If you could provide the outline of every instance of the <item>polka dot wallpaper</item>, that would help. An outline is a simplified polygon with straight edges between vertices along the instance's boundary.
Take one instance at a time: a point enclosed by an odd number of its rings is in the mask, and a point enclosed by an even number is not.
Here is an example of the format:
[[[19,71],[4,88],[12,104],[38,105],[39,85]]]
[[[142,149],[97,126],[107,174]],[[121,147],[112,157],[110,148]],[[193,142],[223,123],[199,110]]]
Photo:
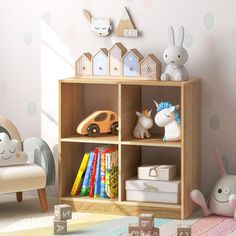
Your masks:
[[[93,54],[101,47],[111,47],[114,42],[120,41],[129,48],[137,48],[145,54],[153,53],[162,60],[162,53],[167,45],[167,28],[171,23],[176,31],[181,24],[185,27],[185,33],[184,47],[188,50],[189,58],[186,67],[190,75],[202,77],[202,96],[201,100],[202,108],[201,112],[202,120],[201,134],[202,146],[201,164],[202,168],[202,187],[205,192],[212,186],[219,176],[215,168],[212,158],[212,152],[216,147],[222,152],[230,171],[236,175],[236,170],[231,166],[236,166],[236,150],[235,146],[236,134],[235,130],[236,112],[235,106],[236,96],[236,16],[235,12],[236,4],[235,0],[229,0],[226,5],[223,1],[205,0],[193,1],[181,0],[177,1],[165,0],[144,0],[140,1],[128,0],[73,1],[69,3],[65,0],[57,1],[29,1],[23,0],[19,3],[9,0],[0,8],[1,26],[0,62],[1,62],[0,98],[1,114],[9,117],[17,126],[21,132],[23,137],[31,136],[42,136],[52,147],[57,144],[57,81],[62,78],[72,76],[74,72],[74,62],[81,53],[89,51]],[[113,28],[117,26],[122,10],[126,5],[129,10],[130,14],[141,36],[137,38],[118,38],[113,34],[104,38],[100,38],[92,34],[89,30],[89,23],[84,19],[82,8],[88,9],[94,17],[111,17]]]

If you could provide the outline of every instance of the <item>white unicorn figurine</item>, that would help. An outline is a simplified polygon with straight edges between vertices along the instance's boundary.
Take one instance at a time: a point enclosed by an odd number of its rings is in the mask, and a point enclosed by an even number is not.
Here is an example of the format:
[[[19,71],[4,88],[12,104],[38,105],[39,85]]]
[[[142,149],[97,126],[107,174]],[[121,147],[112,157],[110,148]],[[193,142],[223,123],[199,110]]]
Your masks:
[[[153,100],[156,106],[157,112],[155,116],[155,123],[160,127],[164,127],[165,131],[163,139],[163,141],[177,141],[181,140],[181,126],[180,115],[177,109],[179,109],[179,105],[174,106],[169,102],[162,102],[159,104],[154,100]]]
[[[211,195],[209,204],[209,208],[203,195],[200,191],[196,189],[192,191],[190,195],[192,200],[198,205],[201,207],[204,216],[209,216],[207,215],[215,214],[225,216],[234,217],[234,220],[236,220],[236,175],[228,175],[225,170],[222,158],[219,152],[215,150],[215,160],[217,164],[218,168],[221,173],[221,177],[215,185]]]
[[[148,111],[149,110],[143,110],[142,113],[138,112],[136,112],[137,117],[138,115],[138,120],[137,124],[134,129],[133,134],[135,138],[141,138],[141,139],[145,138],[145,135],[148,138],[152,137],[151,136],[150,132],[147,130],[150,129],[153,125],[153,121],[151,117],[151,114],[152,110]]]

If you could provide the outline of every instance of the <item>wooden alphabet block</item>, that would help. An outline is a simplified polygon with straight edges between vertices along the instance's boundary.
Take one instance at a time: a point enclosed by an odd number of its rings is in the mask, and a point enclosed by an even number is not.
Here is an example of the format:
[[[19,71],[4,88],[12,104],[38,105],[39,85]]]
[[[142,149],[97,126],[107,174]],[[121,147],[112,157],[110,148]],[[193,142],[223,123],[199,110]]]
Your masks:
[[[128,231],[130,236],[141,236],[140,232],[141,228],[138,224],[129,224],[129,231]]]
[[[178,225],[177,228],[177,236],[191,236],[191,225]]]
[[[150,230],[154,228],[154,215],[152,214],[140,214],[139,217],[139,224],[140,228],[145,229],[150,229]]]
[[[60,220],[64,220],[71,219],[72,215],[71,210],[71,206],[66,204],[62,204],[58,205],[55,205],[54,208],[54,213],[55,219]]]
[[[63,220],[60,220],[54,219],[54,234],[59,235],[66,234],[67,232],[67,221]]]
[[[154,227],[153,229],[149,230],[141,230],[140,235],[141,236],[159,236],[159,228]]]

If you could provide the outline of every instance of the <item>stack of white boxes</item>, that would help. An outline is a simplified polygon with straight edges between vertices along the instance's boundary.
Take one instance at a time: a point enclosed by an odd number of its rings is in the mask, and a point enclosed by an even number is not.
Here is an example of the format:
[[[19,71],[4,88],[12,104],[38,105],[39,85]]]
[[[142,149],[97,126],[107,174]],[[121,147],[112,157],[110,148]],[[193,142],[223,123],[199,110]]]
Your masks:
[[[59,235],[66,234],[67,232],[67,220],[72,218],[72,213],[71,206],[66,204],[62,204],[58,205],[55,205],[54,208],[54,234]]]
[[[179,178],[176,178],[176,165],[156,165],[154,166],[141,166],[137,169],[138,174],[137,178],[126,180],[126,200],[129,201],[157,202],[164,203],[173,203],[178,204],[180,201],[180,182]]]

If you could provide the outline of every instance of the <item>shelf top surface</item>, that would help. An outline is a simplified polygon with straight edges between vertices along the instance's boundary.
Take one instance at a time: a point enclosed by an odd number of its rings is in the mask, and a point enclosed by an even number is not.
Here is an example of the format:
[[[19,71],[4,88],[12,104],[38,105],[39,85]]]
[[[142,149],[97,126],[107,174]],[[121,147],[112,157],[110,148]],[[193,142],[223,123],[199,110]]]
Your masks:
[[[83,136],[82,135],[80,136],[76,135],[78,136],[65,137],[61,138],[61,141],[64,142],[71,142],[94,143],[114,144],[118,144],[118,136],[112,135],[101,135],[97,137],[93,137]]]
[[[60,80],[60,83],[75,83],[90,84],[111,84],[118,85],[116,84],[131,85],[140,85],[161,86],[172,86],[181,87],[201,80],[198,78],[192,77],[191,76],[189,81],[163,81],[139,77],[133,77],[135,78],[129,77],[114,77],[110,76],[104,77],[92,76],[90,77],[74,77]]]

